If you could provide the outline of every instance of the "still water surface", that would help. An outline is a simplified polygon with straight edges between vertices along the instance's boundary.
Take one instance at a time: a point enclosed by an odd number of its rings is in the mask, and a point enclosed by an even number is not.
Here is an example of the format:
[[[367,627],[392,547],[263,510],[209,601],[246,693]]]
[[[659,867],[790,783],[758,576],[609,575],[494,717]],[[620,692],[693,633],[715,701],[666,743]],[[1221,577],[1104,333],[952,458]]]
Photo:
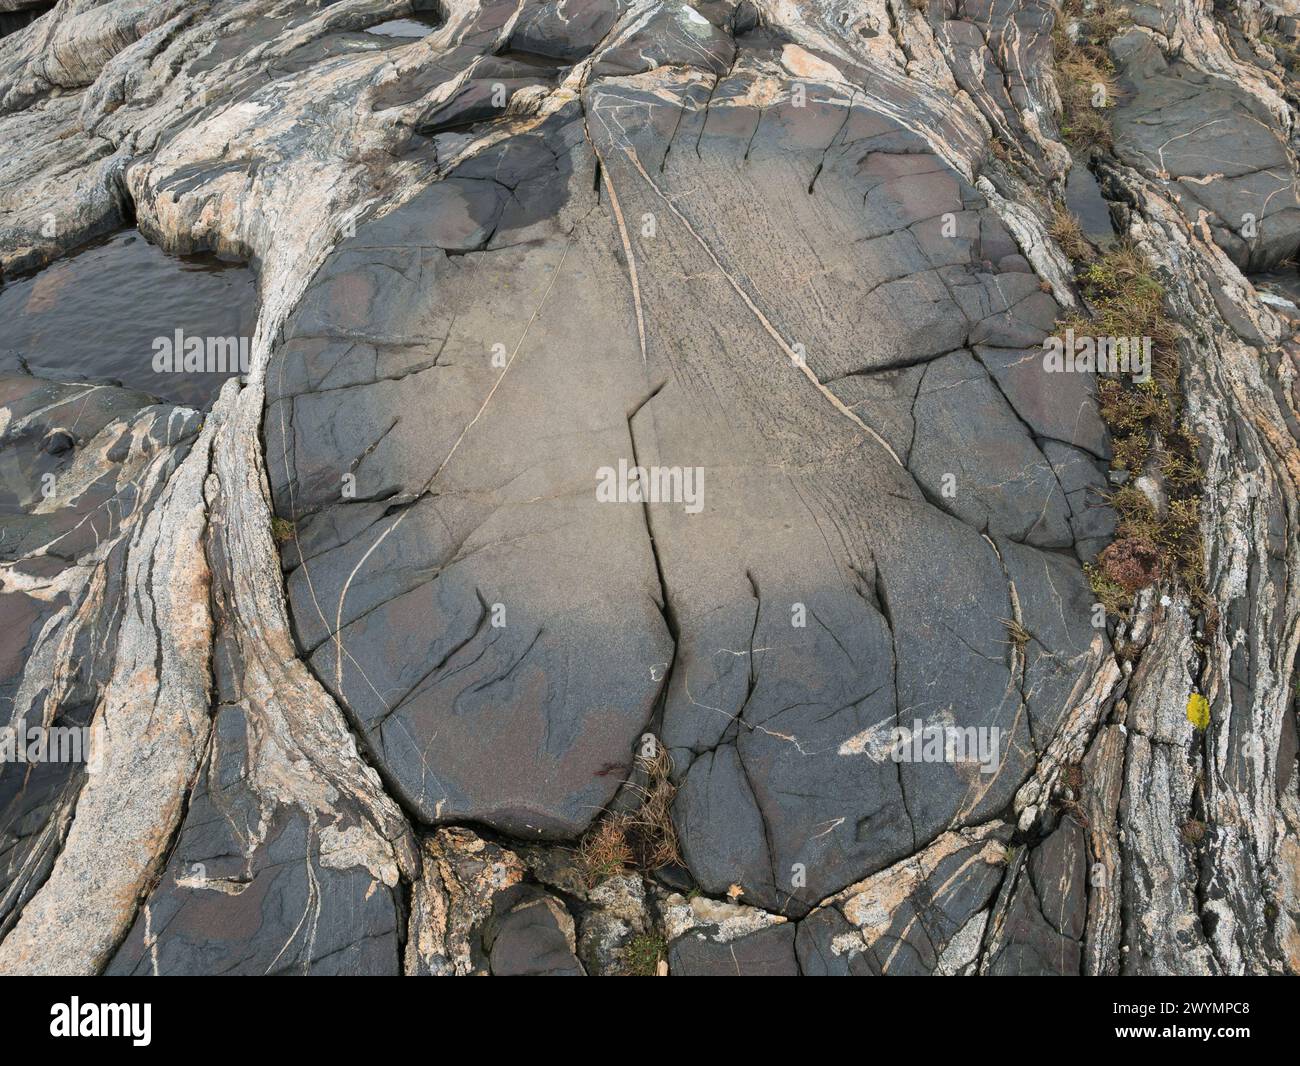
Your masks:
[[[199,338],[207,350],[226,351],[232,338],[247,351],[255,328],[257,306],[254,273],[246,267],[220,261],[212,256],[175,257],[164,253],[133,231],[125,231],[59,260],[35,274],[0,285],[0,350],[15,350],[25,358],[34,375],[67,381],[115,381],[165,400],[205,409],[213,400],[230,372],[160,372],[154,369],[157,352],[176,347],[176,330],[185,339]]]

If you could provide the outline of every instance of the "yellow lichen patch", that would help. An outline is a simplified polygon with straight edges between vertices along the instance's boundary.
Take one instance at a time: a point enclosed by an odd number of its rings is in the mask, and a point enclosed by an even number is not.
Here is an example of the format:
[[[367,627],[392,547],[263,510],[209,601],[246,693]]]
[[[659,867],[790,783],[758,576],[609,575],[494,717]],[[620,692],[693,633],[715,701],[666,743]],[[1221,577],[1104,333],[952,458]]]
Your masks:
[[[1208,727],[1210,719],[1210,712],[1208,700],[1201,694],[1193,692],[1189,697],[1186,710],[1187,717],[1196,729],[1203,730]]]

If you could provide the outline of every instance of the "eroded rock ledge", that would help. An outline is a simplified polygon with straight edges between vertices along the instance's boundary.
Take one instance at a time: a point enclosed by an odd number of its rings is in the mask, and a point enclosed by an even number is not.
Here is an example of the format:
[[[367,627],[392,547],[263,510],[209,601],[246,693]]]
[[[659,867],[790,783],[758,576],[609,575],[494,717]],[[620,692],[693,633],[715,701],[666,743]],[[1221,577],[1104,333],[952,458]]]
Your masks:
[[[169,252],[215,251],[256,261],[262,300],[251,373],[200,414],[117,388],[37,381],[10,355],[2,378],[4,723],[98,728],[95,766],[0,764],[0,971],[90,973],[1271,973],[1300,971],[1300,825],[1292,680],[1297,641],[1295,331],[1300,311],[1261,279],[1300,248],[1292,74],[1271,42],[1297,33],[1293,12],[1247,4],[1225,19],[1203,3],[1115,4],[1113,144],[1090,158],[1116,226],[1158,275],[1184,369],[1176,387],[1200,449],[1206,601],[1194,600],[1171,578],[1142,591],[1126,617],[1099,623],[1085,570],[1113,535],[1111,443],[1091,374],[1046,374],[1039,356],[1063,313],[1087,309],[1050,220],[1069,168],[1052,34],[1081,31],[1051,3],[512,1],[337,0],[331,3],[63,1],[0,42],[0,269],[28,271],[129,220]],[[645,789],[646,751],[667,753],[681,862],[645,873],[588,863],[578,842]],[[703,473],[697,500],[601,503],[594,481],[619,463]],[[895,761],[895,729],[995,730],[997,749],[956,762]],[[419,38],[368,31],[415,16],[429,27]],[[1191,693],[1208,698],[1208,728],[1187,721]]]

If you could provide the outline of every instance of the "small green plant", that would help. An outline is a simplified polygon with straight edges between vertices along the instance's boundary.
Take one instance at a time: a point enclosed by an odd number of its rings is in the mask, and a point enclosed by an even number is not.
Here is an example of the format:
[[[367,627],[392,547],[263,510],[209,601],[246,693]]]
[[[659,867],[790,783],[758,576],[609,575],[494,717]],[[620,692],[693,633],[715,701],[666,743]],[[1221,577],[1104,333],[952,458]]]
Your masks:
[[[1102,566],[1094,563],[1084,564],[1084,570],[1094,594],[1102,605],[1107,614],[1118,616],[1125,614],[1132,601],[1132,594],[1111,577]]]
[[[271,523],[271,530],[273,538],[277,544],[282,544],[292,539],[295,535],[295,527],[292,522],[280,516],[272,516]]]
[[[666,956],[666,942],[660,935],[650,932],[635,935],[622,950],[623,960],[629,976],[657,976],[660,960]]]
[[[1274,52],[1275,59],[1285,67],[1292,70],[1300,66],[1300,50],[1295,43],[1288,41],[1273,33],[1265,32],[1259,35],[1259,41]]]

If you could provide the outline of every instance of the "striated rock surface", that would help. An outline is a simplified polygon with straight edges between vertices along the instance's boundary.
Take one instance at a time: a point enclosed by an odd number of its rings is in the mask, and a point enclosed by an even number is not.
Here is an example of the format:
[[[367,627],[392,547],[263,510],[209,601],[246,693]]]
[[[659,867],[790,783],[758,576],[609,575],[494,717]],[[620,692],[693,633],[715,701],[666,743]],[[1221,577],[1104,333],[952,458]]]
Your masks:
[[[0,367],[0,725],[75,725],[107,739],[79,762],[0,762],[0,972],[604,975],[1291,973],[1297,972],[1296,582],[1296,307],[1263,280],[1300,250],[1291,72],[1265,44],[1295,21],[1188,0],[1106,5],[1113,138],[1084,159],[1065,143],[1060,54],[1086,27],[1046,0],[953,3],[598,0],[337,0],[333,3],[63,1],[0,43],[0,271],[26,273],[127,222],[170,253],[211,251],[256,265],[261,303],[249,372],[200,413],[113,386],[35,380],[15,352]],[[1122,246],[1151,267],[1182,371],[1171,384],[1200,462],[1200,592],[1165,571],[1108,620],[1091,583],[1117,528],[1113,489],[1171,500],[1158,446],[1141,472],[1124,466],[1095,374],[1048,372],[1043,343],[1090,311],[1091,278],[1055,214],[1071,167],[1095,171]],[[1208,723],[1189,721],[1190,696],[1205,696]]]

